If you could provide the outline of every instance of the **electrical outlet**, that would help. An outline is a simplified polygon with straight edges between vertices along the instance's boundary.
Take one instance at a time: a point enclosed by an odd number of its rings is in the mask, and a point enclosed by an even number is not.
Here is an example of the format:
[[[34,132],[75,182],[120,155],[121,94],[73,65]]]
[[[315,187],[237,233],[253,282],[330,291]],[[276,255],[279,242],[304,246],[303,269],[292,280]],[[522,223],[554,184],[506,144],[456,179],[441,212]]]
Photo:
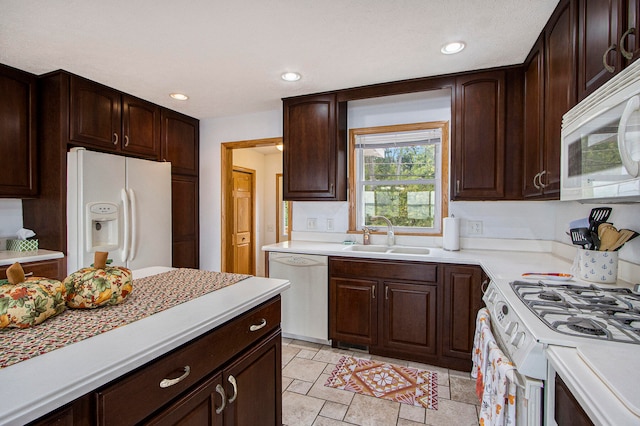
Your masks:
[[[334,229],[334,219],[332,218],[327,218],[326,223],[326,227],[327,231],[333,231]]]
[[[483,232],[483,222],[481,221],[470,221],[472,220],[468,221],[468,234],[471,235],[481,235]]]
[[[307,229],[317,229],[317,218],[307,218]]]

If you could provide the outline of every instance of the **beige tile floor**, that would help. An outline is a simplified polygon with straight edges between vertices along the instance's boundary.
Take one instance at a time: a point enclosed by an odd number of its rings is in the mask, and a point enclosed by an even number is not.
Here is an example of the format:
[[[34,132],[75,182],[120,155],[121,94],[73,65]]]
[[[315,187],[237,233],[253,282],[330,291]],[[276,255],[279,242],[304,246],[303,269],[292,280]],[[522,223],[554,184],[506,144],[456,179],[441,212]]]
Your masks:
[[[362,352],[342,350],[303,341],[283,338],[282,352],[283,378],[282,382],[283,394],[282,423],[287,426],[323,426],[346,425],[406,426],[417,425],[477,425],[479,408],[475,391],[475,383],[468,373],[412,362],[374,356]],[[438,373],[438,410],[431,410],[358,394],[352,392],[325,387],[324,384],[337,363],[344,354],[360,358],[383,360],[394,364],[430,370]]]

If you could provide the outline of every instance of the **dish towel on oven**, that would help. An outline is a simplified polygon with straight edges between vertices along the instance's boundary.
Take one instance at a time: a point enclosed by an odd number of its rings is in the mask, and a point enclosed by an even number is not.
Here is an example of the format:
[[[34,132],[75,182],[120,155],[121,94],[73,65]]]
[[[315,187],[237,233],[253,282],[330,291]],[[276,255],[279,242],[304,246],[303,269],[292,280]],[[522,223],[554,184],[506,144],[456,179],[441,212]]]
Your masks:
[[[487,308],[481,308],[478,312],[476,320],[476,326],[474,338],[474,345],[472,355],[473,366],[472,367],[471,376],[476,379],[476,394],[481,401],[484,387],[484,373],[486,370],[488,348],[487,346],[489,341],[494,339],[490,329],[490,314]]]
[[[476,325],[476,333],[474,337],[474,343],[472,377],[476,377],[476,391],[481,401],[480,424],[484,426],[495,425],[510,425],[515,426],[516,412],[516,395],[515,366],[506,357],[497,344],[491,332],[489,312],[484,308],[478,313]]]

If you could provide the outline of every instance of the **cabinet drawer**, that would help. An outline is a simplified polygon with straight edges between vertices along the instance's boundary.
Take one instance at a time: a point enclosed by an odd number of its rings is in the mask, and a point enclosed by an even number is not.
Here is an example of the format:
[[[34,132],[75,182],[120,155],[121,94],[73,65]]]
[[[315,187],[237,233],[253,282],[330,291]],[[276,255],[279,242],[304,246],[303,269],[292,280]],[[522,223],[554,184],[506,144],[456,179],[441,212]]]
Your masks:
[[[65,260],[62,257],[61,259],[49,260],[34,262],[30,262],[21,264],[27,278],[30,276],[50,278],[52,279],[63,280],[66,276]],[[0,279],[6,279],[6,270],[11,266],[9,265],[0,267]]]
[[[96,392],[98,425],[114,424],[132,424],[138,422],[187,390],[253,343],[279,327],[281,307],[280,295],[243,315],[184,345],[172,352],[142,367],[134,372]],[[166,379],[175,379],[181,376],[182,380],[169,382],[169,386],[161,387],[161,383]]]
[[[372,277],[388,279],[410,280],[424,282],[438,282],[437,264],[417,262],[410,262],[404,261],[400,262],[380,260],[355,260],[340,258],[330,258],[330,275],[343,275],[361,277]]]

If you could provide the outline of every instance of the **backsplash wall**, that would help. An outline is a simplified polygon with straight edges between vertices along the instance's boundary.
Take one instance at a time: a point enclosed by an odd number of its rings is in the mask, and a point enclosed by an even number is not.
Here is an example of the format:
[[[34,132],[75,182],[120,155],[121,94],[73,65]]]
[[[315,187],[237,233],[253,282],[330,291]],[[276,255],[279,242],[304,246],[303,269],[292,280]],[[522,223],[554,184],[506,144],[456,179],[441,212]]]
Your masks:
[[[461,219],[460,237],[465,238],[485,238],[554,241],[571,244],[571,238],[566,234],[570,220],[588,217],[590,210],[597,205],[557,201],[487,201],[459,202],[451,201],[449,205],[449,212]],[[315,232],[322,233],[346,233],[348,229],[348,202],[293,202],[293,231],[301,233]],[[632,229],[640,232],[640,204],[611,205],[613,210],[609,220],[618,228]],[[624,245],[620,252],[620,258],[636,264],[640,264],[640,237]],[[468,220],[482,220],[482,235],[469,235]],[[307,228],[307,218],[316,218],[317,230]],[[327,219],[333,219],[334,231],[327,231]],[[430,245],[432,239],[424,238],[424,245]],[[353,235],[356,241],[361,242],[361,235]],[[508,249],[508,241],[505,241],[505,249]]]

